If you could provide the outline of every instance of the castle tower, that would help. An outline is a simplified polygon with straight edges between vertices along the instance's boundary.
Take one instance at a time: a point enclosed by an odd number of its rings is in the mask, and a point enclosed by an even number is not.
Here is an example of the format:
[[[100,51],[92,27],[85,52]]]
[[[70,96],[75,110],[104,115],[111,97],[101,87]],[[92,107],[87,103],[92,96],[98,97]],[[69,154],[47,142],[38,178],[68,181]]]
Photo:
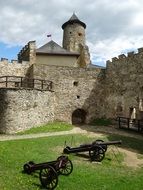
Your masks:
[[[64,30],[63,39],[63,48],[67,49],[67,50],[76,52],[79,51],[77,52],[81,51],[79,49],[79,44],[85,45],[85,30],[86,26],[85,23],[81,22],[75,14],[73,14],[71,18],[66,22],[62,25],[62,29]]]
[[[85,32],[86,24],[79,20],[77,16],[74,13],[71,18],[66,22],[62,25],[62,29],[64,30],[63,39],[63,48],[64,48],[70,51],[75,52],[80,52],[80,45],[85,46]]]

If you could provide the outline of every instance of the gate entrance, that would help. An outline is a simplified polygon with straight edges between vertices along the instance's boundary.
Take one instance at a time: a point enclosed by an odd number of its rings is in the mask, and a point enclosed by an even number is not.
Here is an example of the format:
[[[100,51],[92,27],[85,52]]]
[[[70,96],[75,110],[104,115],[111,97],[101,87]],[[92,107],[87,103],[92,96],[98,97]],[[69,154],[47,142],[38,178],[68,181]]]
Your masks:
[[[76,109],[72,114],[72,124],[84,124],[86,120],[86,114],[87,114],[85,110],[81,109]]]

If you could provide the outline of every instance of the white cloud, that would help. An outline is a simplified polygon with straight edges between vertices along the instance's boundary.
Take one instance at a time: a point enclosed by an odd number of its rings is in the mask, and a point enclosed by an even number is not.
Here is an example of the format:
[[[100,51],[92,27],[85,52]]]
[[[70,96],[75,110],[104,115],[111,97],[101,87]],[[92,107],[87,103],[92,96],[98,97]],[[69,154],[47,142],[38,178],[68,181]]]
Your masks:
[[[112,39],[100,41],[94,46],[93,44],[89,42],[89,44],[91,51],[92,59],[93,59],[95,64],[97,64],[103,62],[105,62],[101,64],[104,66],[107,60],[111,60],[114,57],[118,57],[118,55],[123,54],[127,54],[127,52],[133,51],[137,51],[138,48],[143,46],[143,36],[142,38],[138,37],[127,38],[127,36],[120,36],[120,37],[116,39]]]
[[[16,0],[6,0],[1,2],[1,6],[0,29],[1,32],[0,37],[0,41],[8,44],[12,46],[17,45],[23,45],[31,40],[36,40],[38,45],[41,45],[47,42],[48,40],[45,35],[52,32],[53,38],[57,43],[62,43],[62,32],[61,25],[68,20],[74,11],[81,20],[87,24],[87,28],[86,30],[87,36],[87,40],[93,61],[98,63],[105,60],[110,59],[115,56],[123,52],[138,48],[143,46],[143,12],[143,0],[128,0],[124,1],[112,0],[61,0],[41,0],[43,1],[35,0],[26,0],[22,1]]]

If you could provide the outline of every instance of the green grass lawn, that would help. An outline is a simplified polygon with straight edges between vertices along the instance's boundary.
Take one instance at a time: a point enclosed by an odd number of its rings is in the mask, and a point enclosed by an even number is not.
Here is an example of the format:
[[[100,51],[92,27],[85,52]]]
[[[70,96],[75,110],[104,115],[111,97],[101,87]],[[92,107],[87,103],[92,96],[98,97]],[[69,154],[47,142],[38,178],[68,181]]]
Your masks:
[[[91,142],[96,139],[83,135],[68,135],[64,136],[59,136],[24,140],[20,140],[0,142],[0,190],[38,190],[42,189],[40,183],[37,172],[32,175],[29,175],[22,173],[23,165],[27,162],[31,160],[37,163],[54,160],[61,155],[66,140],[67,145],[72,146],[76,146],[82,143],[86,143]],[[120,153],[116,154],[116,156],[108,149],[104,159],[101,163],[94,163],[90,162],[88,157],[84,156],[71,155],[68,157],[72,160],[74,168],[72,173],[68,177],[64,176],[59,176],[59,181],[58,185],[56,189],[59,190],[124,190],[141,190],[143,186],[143,168],[135,169],[137,170],[124,166],[123,163],[124,156]],[[104,139],[107,140],[111,140],[122,139],[124,142],[122,146],[126,148],[130,148],[134,151],[138,152],[143,153],[143,149],[141,145],[143,144],[143,140],[134,139],[134,138],[115,136],[105,136]]]
[[[31,128],[31,129],[21,132],[15,133],[19,135],[28,134],[34,134],[43,133],[52,132],[65,131],[73,129],[73,125],[62,122],[51,122],[53,123],[49,123],[45,125]]]
[[[90,124],[90,125],[101,126],[108,126],[112,124],[111,120],[110,119],[100,118],[96,118],[98,119],[94,119]]]

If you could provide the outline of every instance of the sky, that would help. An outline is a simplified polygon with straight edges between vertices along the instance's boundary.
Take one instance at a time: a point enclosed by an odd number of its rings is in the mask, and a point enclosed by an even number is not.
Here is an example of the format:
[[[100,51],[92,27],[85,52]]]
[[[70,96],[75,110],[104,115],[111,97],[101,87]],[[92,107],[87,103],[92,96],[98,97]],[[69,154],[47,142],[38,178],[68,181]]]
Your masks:
[[[25,0],[21,1],[17,0],[0,0],[1,13],[0,18],[0,57],[11,59],[17,59],[17,54],[28,41],[36,40],[37,48],[45,44],[50,40],[47,36],[47,34],[52,34],[52,39],[60,45],[62,45],[63,31],[61,27],[72,15],[74,11],[79,19],[87,24],[86,33],[86,43],[89,47],[92,63],[96,65],[106,66],[106,60],[111,60],[112,57],[116,57],[122,53],[127,54],[127,52],[133,51],[137,52],[137,48],[143,47],[143,0],[80,0]]]

